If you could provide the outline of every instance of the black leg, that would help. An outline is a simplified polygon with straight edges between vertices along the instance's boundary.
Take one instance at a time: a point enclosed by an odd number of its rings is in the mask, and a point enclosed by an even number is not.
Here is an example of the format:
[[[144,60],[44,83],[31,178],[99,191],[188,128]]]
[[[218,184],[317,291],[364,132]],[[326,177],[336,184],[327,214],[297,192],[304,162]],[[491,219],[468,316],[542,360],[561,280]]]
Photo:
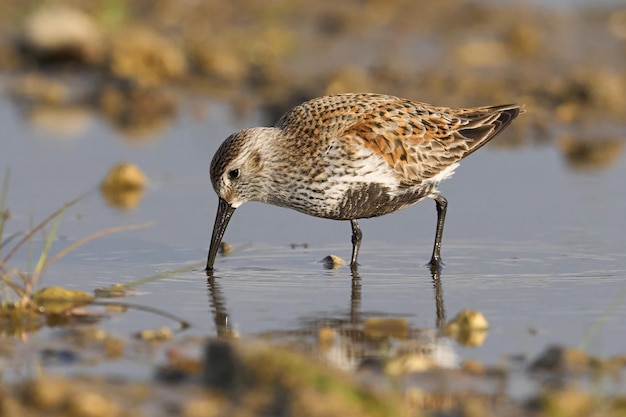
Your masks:
[[[353,269],[352,274],[351,302],[350,307],[350,323],[354,326],[358,326],[360,322],[361,294],[361,279],[357,272]]]
[[[441,258],[440,254],[443,230],[447,208],[447,201],[442,195],[438,195],[435,198],[436,207],[437,211],[437,225],[434,244],[433,251],[431,258],[430,263],[431,268],[435,268],[440,269],[443,264]]]
[[[352,246],[351,269],[354,273],[356,271],[358,266],[357,261],[358,254],[362,237],[362,233],[360,228],[356,219],[352,220],[351,219],[352,235],[351,242],[352,240]]]
[[[441,280],[441,273],[440,269],[433,266],[431,266],[431,270],[433,286],[435,296],[436,308],[436,325],[437,329],[442,330],[445,324],[446,317],[443,296],[443,290]]]

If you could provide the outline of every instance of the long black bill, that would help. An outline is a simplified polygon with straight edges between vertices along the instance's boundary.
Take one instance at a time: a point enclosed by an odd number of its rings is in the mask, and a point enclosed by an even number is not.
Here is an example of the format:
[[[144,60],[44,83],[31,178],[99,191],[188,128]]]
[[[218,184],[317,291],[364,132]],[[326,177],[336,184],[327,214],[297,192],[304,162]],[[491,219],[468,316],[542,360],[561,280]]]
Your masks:
[[[212,273],[215,259],[221,242],[227,226],[232,215],[235,210],[235,208],[228,204],[224,199],[220,198],[214,226],[211,239],[207,260],[206,273]]]

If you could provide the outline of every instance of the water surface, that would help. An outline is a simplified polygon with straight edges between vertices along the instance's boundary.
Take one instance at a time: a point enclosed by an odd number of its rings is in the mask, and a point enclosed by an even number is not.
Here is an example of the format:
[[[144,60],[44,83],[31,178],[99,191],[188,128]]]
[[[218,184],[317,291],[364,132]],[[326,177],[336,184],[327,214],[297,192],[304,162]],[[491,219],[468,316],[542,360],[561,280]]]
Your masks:
[[[67,212],[60,228],[61,237],[53,246],[58,249],[98,229],[155,220],[153,228],[102,237],[76,250],[46,272],[43,285],[60,285],[89,291],[108,284],[129,282],[189,265],[193,268],[138,287],[138,293],[127,301],[166,310],[192,323],[186,334],[216,335],[226,327],[248,338],[262,334],[279,339],[328,324],[357,323],[370,316],[407,318],[412,327],[433,329],[444,314],[447,320],[466,307],[483,312],[491,326],[483,345],[469,348],[452,343],[459,358],[476,358],[493,365],[516,354],[531,358],[551,343],[580,347],[604,357],[622,353],[626,340],[626,236],[626,196],[623,185],[626,167],[622,154],[611,165],[589,170],[571,170],[558,147],[550,143],[513,149],[489,146],[468,158],[440,190],[450,200],[442,253],[445,264],[437,293],[427,263],[431,250],[436,218],[434,202],[428,201],[392,215],[362,221],[363,238],[358,279],[353,279],[348,267],[327,271],[319,261],[331,253],[346,259],[350,256],[350,223],[311,218],[296,212],[255,203],[246,204],[236,211],[224,238],[234,246],[231,255],[217,258],[215,279],[209,285],[202,269],[218,202],[207,175],[211,157],[223,139],[235,130],[261,123],[259,113],[236,119],[223,102],[203,102],[204,118],[192,118],[185,111],[176,122],[153,138],[131,140],[116,133],[97,117],[85,114],[78,130],[68,137],[25,122],[12,103],[1,101],[0,118],[3,128],[0,170],[12,169],[8,203],[11,213],[9,232],[28,229],[29,219],[41,219],[68,200],[97,187],[109,168],[117,162],[129,161],[139,166],[150,180],[146,192],[136,209],[125,210],[109,207],[97,191]],[[104,320],[103,328],[122,335],[168,323],[160,316],[134,312]],[[107,364],[113,372],[147,372],[147,365]],[[46,332],[31,336],[31,344],[50,335]],[[26,266],[27,254],[22,253],[17,265]]]

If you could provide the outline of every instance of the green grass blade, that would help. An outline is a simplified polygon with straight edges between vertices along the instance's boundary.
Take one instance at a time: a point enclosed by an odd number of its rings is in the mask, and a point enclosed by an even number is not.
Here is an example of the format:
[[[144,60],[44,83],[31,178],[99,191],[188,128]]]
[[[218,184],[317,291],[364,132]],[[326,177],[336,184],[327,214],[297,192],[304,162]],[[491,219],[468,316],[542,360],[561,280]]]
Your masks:
[[[88,193],[87,193],[67,203],[57,210],[50,215],[33,228],[18,242],[0,262],[0,267],[7,264],[8,260],[18,251],[20,247],[30,240],[33,235],[40,230],[60,213],[64,211],[68,208],[74,205],[85,197]]]
[[[194,264],[181,267],[173,270],[167,271],[144,278],[133,281],[122,286],[126,287],[135,287],[144,284],[172,277],[181,273],[188,272],[193,270],[202,267],[201,263],[194,263]]]
[[[51,230],[46,238],[44,246],[37,263],[32,277],[33,283],[38,277],[42,271],[52,244],[52,242],[56,236],[57,231],[59,226],[61,222],[62,216],[66,210],[62,210],[57,216],[54,222]]]
[[[3,241],[0,242],[0,248],[6,246],[13,240],[19,236],[23,234],[23,232],[18,232],[15,232],[10,235]]]
[[[593,340],[595,340],[602,327],[607,320],[614,315],[615,310],[622,304],[626,296],[626,288],[624,288],[616,294],[612,301],[607,307],[602,315],[596,321],[586,333],[582,341],[579,346],[580,350],[585,350],[589,348],[589,346]]]
[[[2,247],[3,247],[2,240],[5,222],[7,218],[6,213],[6,202],[10,177],[10,170],[8,167],[5,172],[2,189],[2,193],[0,195],[0,255],[1,257]]]

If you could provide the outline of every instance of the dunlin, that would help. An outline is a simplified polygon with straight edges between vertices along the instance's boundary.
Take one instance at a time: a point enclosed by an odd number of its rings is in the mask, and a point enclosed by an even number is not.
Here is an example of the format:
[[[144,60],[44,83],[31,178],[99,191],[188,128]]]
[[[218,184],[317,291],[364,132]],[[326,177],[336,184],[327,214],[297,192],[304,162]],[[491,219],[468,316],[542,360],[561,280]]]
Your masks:
[[[314,99],[293,108],[283,116],[274,127],[261,127],[244,129],[228,137],[218,149],[211,163],[210,173],[212,184],[220,199],[208,254],[206,270],[212,273],[218,247],[234,210],[246,201],[257,201],[293,209],[312,216],[336,220],[350,220],[352,229],[352,245],[351,268],[355,272],[362,235],[357,219],[384,215],[415,204],[427,197],[436,200],[437,222],[434,245],[430,265],[435,268],[441,267],[440,249],[447,205],[447,201],[437,190],[438,184],[451,176],[461,160],[481,147],[511,123],[522,110],[517,104],[471,108],[445,108],[386,95],[368,94],[341,94]]]

